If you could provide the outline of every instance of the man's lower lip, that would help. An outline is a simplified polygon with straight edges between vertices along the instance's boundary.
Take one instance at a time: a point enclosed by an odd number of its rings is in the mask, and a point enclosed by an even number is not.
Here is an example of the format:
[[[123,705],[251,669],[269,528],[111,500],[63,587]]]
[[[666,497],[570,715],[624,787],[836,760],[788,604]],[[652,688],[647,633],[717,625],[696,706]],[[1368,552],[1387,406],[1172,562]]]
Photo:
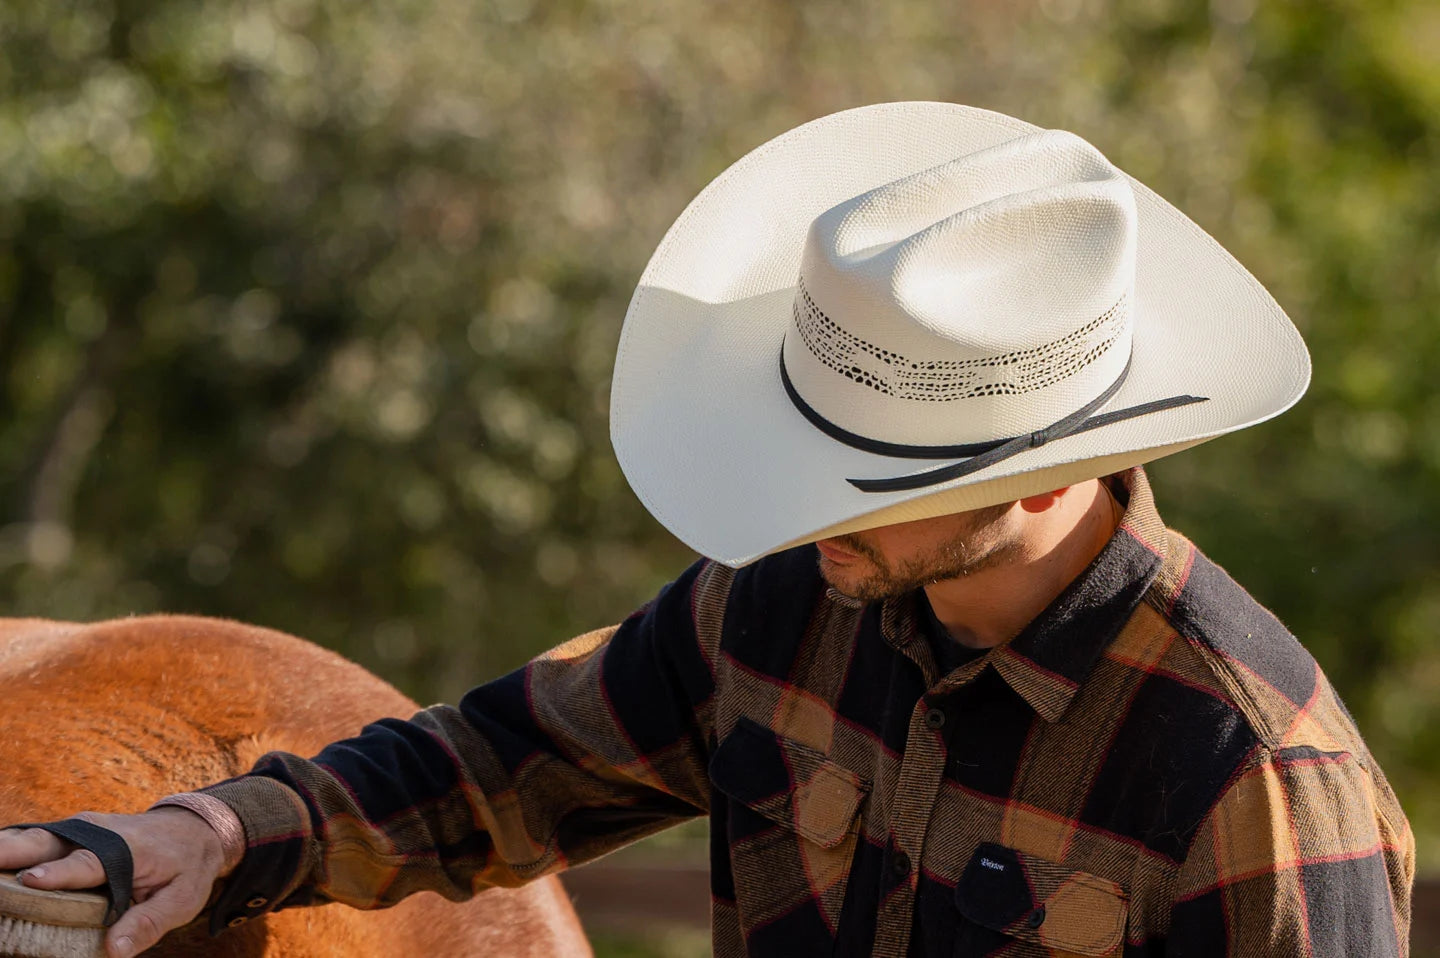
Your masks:
[[[832,561],[840,563],[846,563],[855,561],[859,556],[853,553],[833,547],[821,542],[817,542],[817,548],[821,555]]]

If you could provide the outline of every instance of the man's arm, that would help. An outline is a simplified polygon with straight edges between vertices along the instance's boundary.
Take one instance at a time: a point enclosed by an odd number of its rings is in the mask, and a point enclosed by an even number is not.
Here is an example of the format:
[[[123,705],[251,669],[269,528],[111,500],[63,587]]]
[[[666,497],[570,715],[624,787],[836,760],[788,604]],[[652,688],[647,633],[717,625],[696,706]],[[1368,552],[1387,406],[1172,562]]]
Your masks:
[[[1409,906],[1415,855],[1413,836],[1394,796],[1369,757],[1301,746],[1276,750],[1259,748],[1229,785],[1201,826],[1178,876],[1166,954],[1178,956],[1371,956],[1408,954]]]
[[[277,752],[263,757],[249,774],[201,790],[237,813],[245,835],[245,852],[212,909],[212,929],[280,907],[328,900],[376,908],[426,888],[458,900],[491,885],[514,885],[590,858],[683,819],[705,813],[709,800],[707,764],[715,643],[731,572],[720,566],[699,562],[619,627],[579,637],[515,672],[469,692],[458,707],[436,706],[407,721],[381,720],[352,739],[330,745],[312,760]],[[141,816],[87,816],[122,833],[136,856],[137,892],[187,906],[158,912],[142,901],[110,930],[111,941],[127,936],[140,949],[194,916],[220,870],[221,846],[199,815],[165,807]],[[29,831],[0,834],[0,868],[47,862],[36,887],[84,887],[98,883],[92,863]],[[187,862],[170,847],[178,820],[208,831],[205,866]],[[150,846],[167,849],[164,869],[150,866]]]
[[[247,850],[215,909],[215,922],[256,915],[275,906],[334,900],[360,907],[386,906],[418,890],[433,890],[457,900],[491,885],[517,885],[572,863],[580,862],[708,809],[706,706],[713,690],[711,663],[693,624],[696,592],[716,585],[717,574],[697,565],[619,627],[580,636],[509,675],[473,690],[456,706],[435,706],[407,721],[381,720],[353,739],[330,745],[311,761],[278,752],[262,758],[250,775],[202,790],[235,809],[246,829]]]

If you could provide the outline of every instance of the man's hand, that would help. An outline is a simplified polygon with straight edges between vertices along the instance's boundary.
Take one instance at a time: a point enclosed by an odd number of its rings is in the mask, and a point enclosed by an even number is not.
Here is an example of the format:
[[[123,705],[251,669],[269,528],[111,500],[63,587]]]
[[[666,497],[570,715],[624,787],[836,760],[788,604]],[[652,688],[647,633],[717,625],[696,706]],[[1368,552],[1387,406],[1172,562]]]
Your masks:
[[[107,931],[106,947],[109,958],[127,958],[155,944],[165,933],[192,920],[206,904],[216,880],[221,877],[224,855],[220,837],[201,817],[180,807],[161,807],[137,816],[88,813],[77,816],[119,833],[129,846],[134,860],[133,896],[137,902]],[[40,829],[0,830],[0,869],[24,870],[18,876],[25,886],[43,889],[87,889],[105,884],[104,872],[96,856]]]

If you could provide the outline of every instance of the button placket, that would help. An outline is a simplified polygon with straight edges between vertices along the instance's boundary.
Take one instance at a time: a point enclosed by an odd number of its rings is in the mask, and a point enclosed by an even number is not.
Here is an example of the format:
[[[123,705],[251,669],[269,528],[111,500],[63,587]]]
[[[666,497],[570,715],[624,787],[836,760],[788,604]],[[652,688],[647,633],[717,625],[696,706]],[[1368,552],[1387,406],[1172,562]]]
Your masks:
[[[908,951],[919,872],[922,866],[924,845],[945,768],[946,751],[943,739],[929,723],[928,715],[935,710],[923,699],[916,703],[911,716],[905,749],[891,813],[891,829],[895,852],[891,867],[896,869],[902,860],[908,864],[905,875],[885,900],[878,915],[875,943],[872,953],[877,958],[904,958]]]
[[[923,848],[946,765],[946,747],[943,735],[927,716],[933,711],[941,715],[940,726],[944,725],[944,713],[931,707],[929,700],[938,689],[950,690],[969,681],[983,668],[983,661],[959,671],[947,681],[938,675],[930,643],[920,640],[912,602],[888,600],[882,612],[881,627],[885,639],[919,668],[925,684],[933,693],[916,702],[911,712],[906,746],[894,792],[890,826],[895,853],[892,870],[902,858],[909,866],[885,899],[877,916],[876,935],[872,953],[877,958],[904,958],[908,952],[918,878],[923,865]]]

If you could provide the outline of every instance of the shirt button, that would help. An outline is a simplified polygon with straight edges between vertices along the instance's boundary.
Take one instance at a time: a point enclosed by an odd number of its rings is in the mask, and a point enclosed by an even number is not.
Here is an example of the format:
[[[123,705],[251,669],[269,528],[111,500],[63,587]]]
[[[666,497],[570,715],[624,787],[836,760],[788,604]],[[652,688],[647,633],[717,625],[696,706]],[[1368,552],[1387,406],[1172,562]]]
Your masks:
[[[1029,915],[1026,920],[1026,927],[1032,929],[1038,928],[1044,922],[1046,915],[1046,911],[1043,903]]]
[[[246,916],[238,916],[233,918],[227,923],[229,927],[233,928],[242,925],[248,920]]]
[[[946,719],[944,712],[939,709],[931,709],[926,713],[925,718],[926,725],[933,730],[939,730],[944,726]]]
[[[903,878],[908,877],[911,869],[911,861],[907,853],[902,850],[897,850],[892,860],[892,870],[896,878]]]
[[[246,907],[252,909],[259,909],[264,907],[269,903],[267,898],[257,896],[246,902]]]

